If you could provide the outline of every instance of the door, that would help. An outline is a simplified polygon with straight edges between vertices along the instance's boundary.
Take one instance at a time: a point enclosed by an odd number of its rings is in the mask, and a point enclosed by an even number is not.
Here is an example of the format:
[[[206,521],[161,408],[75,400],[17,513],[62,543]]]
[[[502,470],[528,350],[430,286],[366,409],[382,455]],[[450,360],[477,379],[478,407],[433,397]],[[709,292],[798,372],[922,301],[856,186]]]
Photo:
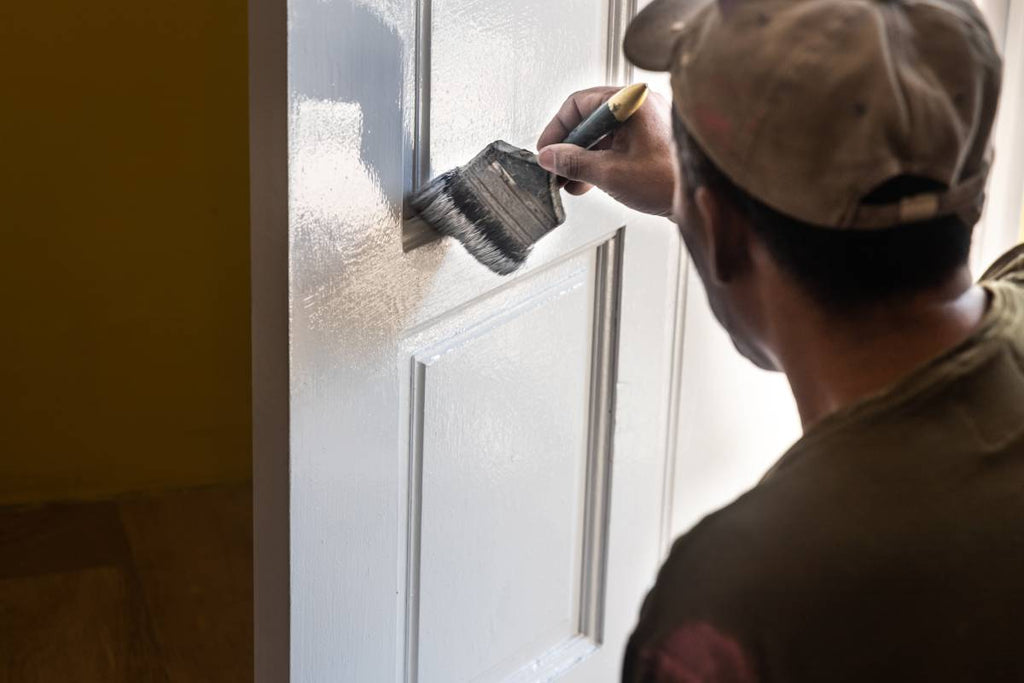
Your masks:
[[[669,537],[666,470],[677,349],[676,314],[684,280],[678,238],[670,222],[630,213],[597,192],[581,198],[565,197],[568,222],[540,243],[521,272],[506,278],[489,273],[454,242],[405,234],[403,196],[440,171],[464,162],[496,137],[529,148],[565,96],[579,87],[632,80],[618,48],[634,3],[620,0],[255,0],[250,4],[256,635],[258,681],[609,681],[617,679],[625,643]]]

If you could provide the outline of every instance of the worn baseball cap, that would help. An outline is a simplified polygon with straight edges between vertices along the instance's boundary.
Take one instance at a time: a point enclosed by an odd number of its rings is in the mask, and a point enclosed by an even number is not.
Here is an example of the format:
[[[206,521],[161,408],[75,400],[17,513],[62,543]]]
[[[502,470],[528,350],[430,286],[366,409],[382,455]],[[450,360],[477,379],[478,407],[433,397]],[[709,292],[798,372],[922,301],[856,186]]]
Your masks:
[[[675,109],[685,126],[711,160],[739,187],[775,210],[813,225],[844,229],[877,229],[956,213],[971,227],[980,216],[991,157],[990,137],[999,94],[1002,64],[982,15],[969,0],[654,0],[629,24],[624,43],[626,58],[645,70],[670,71]],[[864,204],[863,198],[884,182],[902,175],[924,177],[942,184],[947,189],[906,198],[894,204]]]

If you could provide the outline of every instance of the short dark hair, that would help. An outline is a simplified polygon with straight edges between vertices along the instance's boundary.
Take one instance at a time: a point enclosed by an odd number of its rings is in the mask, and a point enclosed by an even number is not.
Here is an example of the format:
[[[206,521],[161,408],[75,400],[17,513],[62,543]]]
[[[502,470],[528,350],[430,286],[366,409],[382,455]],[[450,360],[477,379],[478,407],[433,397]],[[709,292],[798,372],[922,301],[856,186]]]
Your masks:
[[[716,190],[746,215],[754,230],[778,264],[801,284],[807,293],[826,308],[845,310],[859,308],[940,285],[968,260],[972,228],[956,216],[945,216],[878,230],[836,230],[813,225],[782,214],[753,197],[732,182],[710,159],[686,129],[678,114],[674,114],[673,124],[683,178],[690,194],[702,185]],[[863,199],[864,203],[889,203],[908,196],[945,189],[941,183],[921,177],[900,176],[881,185]]]

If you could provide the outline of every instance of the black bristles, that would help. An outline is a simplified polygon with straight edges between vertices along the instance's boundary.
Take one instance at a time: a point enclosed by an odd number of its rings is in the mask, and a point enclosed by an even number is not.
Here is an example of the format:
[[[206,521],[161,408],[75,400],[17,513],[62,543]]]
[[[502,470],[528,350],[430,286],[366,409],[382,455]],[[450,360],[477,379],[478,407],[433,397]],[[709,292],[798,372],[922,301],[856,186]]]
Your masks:
[[[425,221],[440,233],[458,239],[475,258],[496,273],[503,275],[513,273],[525,260],[532,245],[521,245],[508,235],[501,222],[484,206],[476,198],[462,180],[460,169],[455,169],[440,176],[427,185],[412,201],[413,207]]]
[[[457,174],[447,185],[449,195],[454,205],[474,226],[477,232],[505,257],[519,264],[526,260],[532,245],[521,243],[508,233],[506,227],[487,207],[483,205],[463,181],[462,174]]]
[[[498,140],[488,147],[466,166],[446,172],[432,181],[412,198],[412,206],[423,220],[440,233],[458,239],[476,259],[498,274],[509,274],[521,266],[528,256],[535,241],[564,220],[564,214],[554,179],[537,165],[532,154]]]

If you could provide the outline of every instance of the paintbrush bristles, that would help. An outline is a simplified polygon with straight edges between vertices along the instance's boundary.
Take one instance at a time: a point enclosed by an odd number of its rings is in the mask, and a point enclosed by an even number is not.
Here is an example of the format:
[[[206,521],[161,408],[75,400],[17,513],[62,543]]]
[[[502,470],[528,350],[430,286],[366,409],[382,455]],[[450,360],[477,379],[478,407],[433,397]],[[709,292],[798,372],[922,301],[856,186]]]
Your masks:
[[[432,181],[412,199],[412,205],[422,219],[440,233],[458,239],[475,258],[496,273],[503,275],[512,273],[525,261],[530,249],[503,248],[496,240],[488,236],[500,232],[500,227],[477,207],[472,206],[473,198],[460,188],[460,169],[454,169],[443,174]]]
[[[524,262],[535,243],[565,220],[558,178],[538,166],[536,154],[499,140],[488,146],[466,165],[439,176],[412,198],[411,204],[421,218],[438,232],[458,239],[476,259],[497,273],[505,275],[514,271]],[[622,89],[578,125],[565,140],[588,148],[620,125],[642,105],[647,93],[645,84],[637,84]]]
[[[556,179],[537,165],[535,155],[497,140],[486,148],[465,166],[445,173],[432,181],[412,198],[412,208],[439,233],[457,238],[475,258],[496,273],[504,275],[514,271],[527,259],[534,242],[565,220]]]

